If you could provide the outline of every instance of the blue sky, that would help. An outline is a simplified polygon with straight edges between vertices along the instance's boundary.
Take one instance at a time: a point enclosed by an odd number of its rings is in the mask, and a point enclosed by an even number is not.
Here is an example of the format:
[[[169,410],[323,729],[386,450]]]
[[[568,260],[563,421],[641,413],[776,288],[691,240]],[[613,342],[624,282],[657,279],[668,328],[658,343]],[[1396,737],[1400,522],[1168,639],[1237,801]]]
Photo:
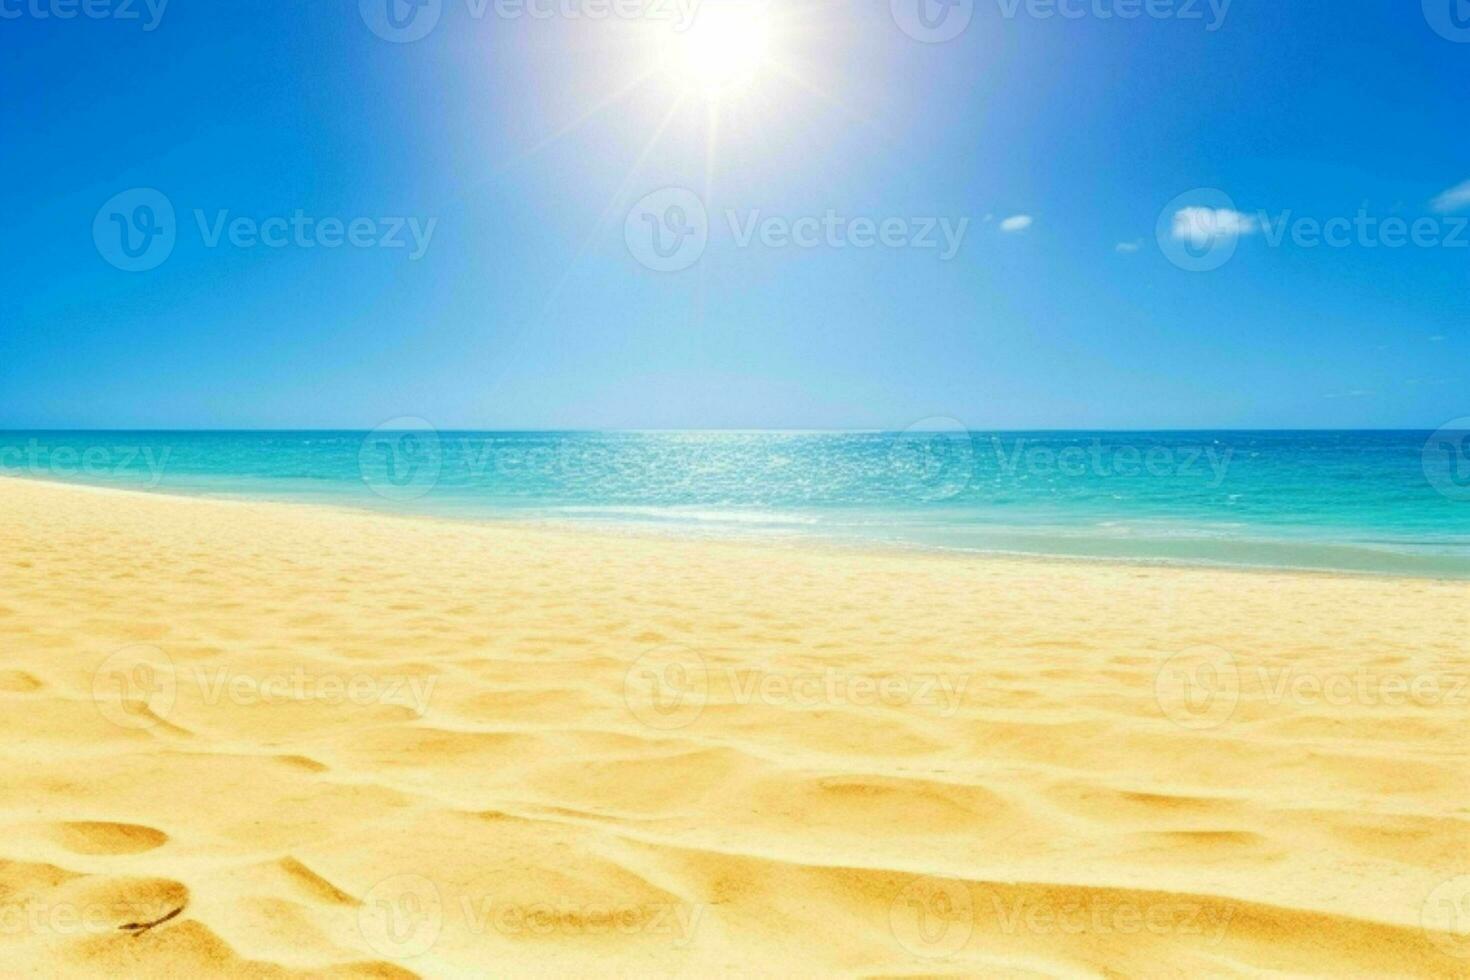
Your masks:
[[[1470,127],[1466,123],[1470,12],[1461,0],[1363,0],[1334,4],[1152,0],[1161,16],[1122,17],[1131,0],[1070,0],[1065,18],[1040,1],[976,0],[965,30],[943,44],[916,40],[904,1],[785,3],[771,18],[765,51],[713,49],[740,64],[739,78],[719,90],[658,58],[688,49],[665,22],[504,15],[468,0],[445,0],[427,37],[399,44],[368,28],[377,0],[266,4],[243,0],[90,0],[95,15],[61,19],[68,0],[0,0],[0,53],[12,83],[0,99],[0,259],[0,427],[369,427],[407,415],[447,428],[896,428],[941,415],[973,428],[1432,427],[1470,413],[1470,228]],[[640,263],[638,201],[669,187],[693,192],[708,218],[707,245],[689,267],[662,273]],[[115,234],[142,217],[135,188],[156,189],[173,210],[172,249],[155,269],[128,271]],[[1341,244],[1312,244],[1310,222],[1362,220]],[[926,227],[964,229],[954,256],[921,245]],[[1388,219],[1421,223],[1420,243],[1389,247]],[[357,225],[360,246],[327,247],[331,220]],[[807,247],[780,242],[825,220],[838,230]],[[892,243],[862,247],[864,223],[889,226]],[[297,213],[313,223],[302,237],[281,231]],[[236,242],[221,223],[246,219]]]

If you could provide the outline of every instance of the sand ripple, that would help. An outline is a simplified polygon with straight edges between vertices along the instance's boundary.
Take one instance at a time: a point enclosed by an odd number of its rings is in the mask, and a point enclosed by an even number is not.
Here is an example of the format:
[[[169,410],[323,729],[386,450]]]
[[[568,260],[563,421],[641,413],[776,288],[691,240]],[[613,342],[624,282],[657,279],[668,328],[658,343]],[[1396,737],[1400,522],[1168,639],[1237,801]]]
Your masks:
[[[5,976],[393,977],[788,974],[1049,976],[1266,975],[1470,976],[1470,587],[1460,583],[988,560],[470,526],[295,507],[162,498],[0,479],[0,958]]]

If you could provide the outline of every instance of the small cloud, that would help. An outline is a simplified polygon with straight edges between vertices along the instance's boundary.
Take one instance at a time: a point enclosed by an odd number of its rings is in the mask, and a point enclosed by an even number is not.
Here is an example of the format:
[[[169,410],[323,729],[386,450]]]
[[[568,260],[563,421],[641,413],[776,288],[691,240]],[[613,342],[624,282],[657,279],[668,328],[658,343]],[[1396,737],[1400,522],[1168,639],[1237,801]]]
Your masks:
[[[1172,232],[1174,238],[1188,241],[1196,247],[1206,247],[1219,241],[1254,233],[1258,227],[1257,218],[1227,208],[1187,207],[1175,213]]]
[[[999,227],[1003,232],[1012,233],[1022,231],[1031,226],[1034,220],[1032,216],[1024,214],[1018,214],[1002,220]]]
[[[1142,243],[1141,239],[1125,242],[1118,242],[1114,250],[1119,253],[1135,253],[1139,251]]]
[[[1438,343],[1446,340],[1446,336],[1441,334],[1437,334],[1429,336],[1429,341],[1433,343]]]
[[[1444,213],[1458,210],[1470,205],[1470,179],[1441,193],[1431,202],[1431,206],[1436,212]]]
[[[1328,399],[1351,398],[1357,398],[1366,397],[1376,394],[1372,391],[1363,389],[1354,389],[1343,392],[1329,393],[1323,396]]]

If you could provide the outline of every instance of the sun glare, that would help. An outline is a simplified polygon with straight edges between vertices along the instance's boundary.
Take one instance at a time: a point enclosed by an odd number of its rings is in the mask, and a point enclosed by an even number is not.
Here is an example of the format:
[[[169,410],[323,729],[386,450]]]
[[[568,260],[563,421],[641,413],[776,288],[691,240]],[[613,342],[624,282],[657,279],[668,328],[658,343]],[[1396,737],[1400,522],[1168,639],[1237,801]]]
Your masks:
[[[692,24],[682,31],[671,31],[664,41],[663,69],[673,83],[686,93],[714,97],[730,96],[749,89],[762,75],[769,62],[773,41],[773,26],[765,3],[734,2],[725,4],[708,4],[699,9]]]

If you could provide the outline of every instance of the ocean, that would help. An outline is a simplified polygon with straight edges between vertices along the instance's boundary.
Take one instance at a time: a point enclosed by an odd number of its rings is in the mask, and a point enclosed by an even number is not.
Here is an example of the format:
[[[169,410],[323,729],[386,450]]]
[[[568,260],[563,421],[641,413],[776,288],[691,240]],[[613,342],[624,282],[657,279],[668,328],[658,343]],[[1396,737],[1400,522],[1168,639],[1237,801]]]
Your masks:
[[[1198,564],[1297,568],[1470,578],[1470,440],[1466,431],[970,432],[940,422],[904,432],[442,432],[415,420],[399,420],[373,432],[0,432],[0,474],[181,494],[315,503],[470,520],[509,520],[657,528],[684,534],[799,537],[960,551]]]

